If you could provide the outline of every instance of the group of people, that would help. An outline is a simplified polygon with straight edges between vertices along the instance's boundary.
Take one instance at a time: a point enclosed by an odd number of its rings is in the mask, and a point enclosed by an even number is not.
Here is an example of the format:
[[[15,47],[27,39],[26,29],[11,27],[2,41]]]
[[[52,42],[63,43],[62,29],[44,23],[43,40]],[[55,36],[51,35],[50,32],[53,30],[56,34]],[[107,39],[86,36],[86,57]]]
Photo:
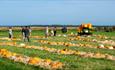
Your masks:
[[[29,38],[31,34],[31,28],[26,26],[27,27],[22,27],[21,33],[22,33],[23,40],[26,41],[26,39],[29,43],[30,41],[30,39]],[[9,27],[9,38],[12,39],[13,37],[13,32],[12,27]]]
[[[45,37],[47,38],[49,36],[56,36],[57,31],[56,27],[52,27],[50,31],[50,28],[48,27],[46,27]]]
[[[30,42],[30,38],[31,34],[32,31],[30,27],[25,26],[24,28],[23,26],[21,31],[23,40],[26,41],[26,39],[29,43]],[[51,27],[50,29],[47,25],[45,32],[45,37],[47,38],[49,36],[56,36],[57,32],[57,28],[55,27]],[[9,27],[9,38],[12,39],[13,38],[13,34],[12,27]],[[67,32],[67,28],[65,27],[64,27],[61,29],[62,33],[66,33]]]
[[[55,27],[48,27],[47,25],[46,30],[45,37],[47,38],[49,36],[56,36],[57,34],[57,28]],[[63,32],[61,33],[66,33],[67,31],[67,27],[62,27],[61,31]]]

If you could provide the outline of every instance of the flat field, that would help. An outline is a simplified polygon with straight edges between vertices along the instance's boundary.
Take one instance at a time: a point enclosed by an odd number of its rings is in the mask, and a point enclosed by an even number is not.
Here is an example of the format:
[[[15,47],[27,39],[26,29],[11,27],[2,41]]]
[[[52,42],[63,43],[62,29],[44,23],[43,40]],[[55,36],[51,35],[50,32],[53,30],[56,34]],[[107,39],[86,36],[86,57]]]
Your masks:
[[[18,54],[24,55],[26,56],[39,58],[48,60],[61,62],[63,64],[62,68],[59,68],[59,70],[115,70],[115,57],[114,59],[115,53],[115,32],[95,32],[94,31],[93,36],[85,37],[87,36],[79,36],[81,37],[74,35],[77,33],[76,30],[72,29],[74,30],[67,30],[69,31],[65,34],[62,34],[60,30],[57,31],[57,36],[55,37],[51,36],[47,38],[44,38],[45,31],[43,30],[33,30],[30,38],[30,42],[24,42],[22,39],[20,30],[13,30],[13,32],[15,39],[13,40],[8,39],[8,31],[6,30],[3,31],[2,29],[0,32],[0,49],[5,49],[8,51]],[[28,63],[26,64],[22,62],[14,61],[6,57],[1,57],[1,53],[0,56],[0,70],[45,70],[49,69],[46,67],[42,67],[39,65],[32,65]],[[33,48],[28,48],[28,46],[34,46],[43,48],[45,49],[36,49],[32,47]],[[13,47],[12,43],[16,43]],[[107,56],[108,55],[112,56],[111,58]],[[81,53],[85,52],[85,54],[84,55]],[[7,44],[11,43],[11,45],[9,45]],[[56,49],[52,51],[51,51],[52,49]],[[103,54],[103,57],[101,57],[102,55],[100,54]],[[17,47],[17,46],[21,46],[22,47]],[[91,53],[94,53],[92,56]],[[49,64],[50,66],[50,63]]]

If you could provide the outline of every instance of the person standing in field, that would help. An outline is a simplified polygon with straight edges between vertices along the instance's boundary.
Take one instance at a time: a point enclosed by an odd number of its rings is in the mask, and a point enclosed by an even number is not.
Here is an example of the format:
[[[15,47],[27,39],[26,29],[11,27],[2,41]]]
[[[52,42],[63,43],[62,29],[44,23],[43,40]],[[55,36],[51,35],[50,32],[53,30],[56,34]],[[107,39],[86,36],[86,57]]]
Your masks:
[[[31,37],[31,31],[32,33],[31,27],[29,27],[29,32]]]
[[[22,27],[22,32],[21,30],[22,34],[23,40],[25,40],[25,27]]]
[[[61,29],[62,33],[66,33],[67,31],[67,26],[66,28],[65,26]]]
[[[25,38],[24,36],[24,40],[25,42],[27,38],[28,42],[30,42],[29,35],[30,35],[29,28],[26,26],[24,29],[24,34]]]
[[[13,38],[13,34],[12,27],[9,27],[9,38],[12,39]]]
[[[57,30],[55,26],[54,28],[54,36],[56,36],[57,32]]]
[[[64,28],[63,26],[61,30],[62,32],[64,37],[68,36],[66,35],[67,31],[67,27],[65,25]]]
[[[48,26],[46,28],[45,35],[46,39],[49,35],[49,30]]]
[[[54,36],[54,28],[51,28],[51,35],[49,36]]]

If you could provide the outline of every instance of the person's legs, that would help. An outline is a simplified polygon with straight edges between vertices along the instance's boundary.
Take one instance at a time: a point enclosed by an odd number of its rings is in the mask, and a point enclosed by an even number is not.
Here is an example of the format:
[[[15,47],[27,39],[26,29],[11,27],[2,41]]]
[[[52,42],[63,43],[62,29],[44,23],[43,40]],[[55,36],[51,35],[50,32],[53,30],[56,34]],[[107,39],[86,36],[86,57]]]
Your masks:
[[[11,34],[9,34],[9,38],[11,38]]]
[[[25,33],[24,36],[24,42],[25,42],[27,37]]]
[[[13,38],[13,34],[11,34],[11,40]]]
[[[48,33],[45,33],[45,34],[46,39],[49,35]]]
[[[25,35],[26,34],[22,33],[23,41],[25,39]]]
[[[27,39],[29,43],[30,41],[29,36],[27,36]]]
[[[46,39],[48,36],[46,32],[45,37]]]
[[[56,36],[56,31],[54,31],[54,36]]]
[[[26,36],[24,39],[24,43],[26,40]]]

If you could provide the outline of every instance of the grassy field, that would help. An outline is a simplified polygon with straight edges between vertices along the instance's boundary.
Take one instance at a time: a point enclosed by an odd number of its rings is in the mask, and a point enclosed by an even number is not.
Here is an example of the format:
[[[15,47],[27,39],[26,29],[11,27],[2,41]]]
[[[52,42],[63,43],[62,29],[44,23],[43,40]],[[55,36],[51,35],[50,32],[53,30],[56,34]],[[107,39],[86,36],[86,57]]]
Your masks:
[[[59,61],[65,64],[63,68],[61,69],[68,70],[115,70],[115,61],[106,59],[89,58],[86,58],[74,55],[68,55],[52,53],[47,51],[31,49],[18,48],[13,46],[0,46],[0,49],[4,49],[2,48],[9,50],[9,51],[25,55],[32,57],[39,57],[45,59],[50,59],[56,61],[58,60]],[[90,42],[75,40],[71,41],[67,39],[72,38],[74,37],[69,37],[57,36],[55,37],[50,37],[46,39],[44,38],[31,38],[31,42],[28,43],[28,45],[45,46],[49,47],[50,48],[63,49],[67,48],[66,49],[76,50],[75,51],[77,50],[87,52],[91,52],[95,53],[97,52],[105,54],[109,54],[115,56],[115,50],[106,49],[92,48],[84,47],[74,46],[68,47],[61,45],[57,45],[53,46],[55,45],[44,44],[37,42],[34,41],[44,40],[57,42],[61,41],[59,42],[68,42],[77,43],[75,44],[80,43],[86,43],[94,45],[94,46],[100,44],[95,42]],[[26,65],[22,63],[15,62],[11,60],[5,58],[1,58],[0,56],[0,70],[45,70],[45,68],[38,67],[30,65]],[[106,35],[108,37],[113,37],[111,38],[106,39],[108,40],[113,40],[115,43],[115,32],[94,32],[94,35]],[[44,36],[44,31],[42,30],[38,30],[40,31],[32,31],[32,36]],[[6,37],[8,36],[8,32],[6,31],[0,31],[0,38]],[[16,38],[20,38],[21,40],[21,32],[19,31],[14,31],[14,35]],[[76,33],[76,30],[69,30],[67,34],[71,34],[71,32]],[[5,40],[0,40],[0,42],[9,42],[11,41]],[[18,43],[24,43],[22,39],[21,41],[15,41]],[[61,31],[56,32],[59,34],[62,34]],[[97,39],[96,37],[92,37],[90,38]]]

